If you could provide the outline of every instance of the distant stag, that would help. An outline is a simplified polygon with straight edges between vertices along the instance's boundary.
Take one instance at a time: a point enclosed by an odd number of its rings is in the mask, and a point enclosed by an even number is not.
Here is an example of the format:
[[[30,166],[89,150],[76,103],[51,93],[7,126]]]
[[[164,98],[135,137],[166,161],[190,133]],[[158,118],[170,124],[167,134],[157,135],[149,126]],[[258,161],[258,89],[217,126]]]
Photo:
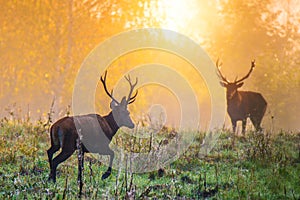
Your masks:
[[[220,66],[223,65],[219,63],[218,59],[216,63],[217,70],[217,74],[221,80],[220,85],[226,88],[227,111],[231,119],[232,127],[234,133],[236,130],[236,125],[237,121],[242,120],[242,133],[245,133],[246,123],[248,117],[249,117],[257,131],[262,130],[260,125],[265,112],[267,107],[267,103],[263,96],[259,93],[248,91],[237,91],[243,85],[243,81],[249,77],[255,66],[255,61],[252,61],[250,71],[242,78],[238,80],[237,79],[233,82],[229,82],[222,74],[220,70]]]
[[[107,72],[105,72],[104,77],[102,75],[101,79],[105,92],[112,100],[110,104],[111,112],[107,115],[103,117],[97,114],[92,114],[69,117],[65,117],[55,122],[52,126],[50,130],[51,146],[47,152],[50,166],[50,174],[49,179],[56,183],[56,170],[59,164],[63,162],[71,156],[77,148],[78,152],[78,181],[80,189],[79,195],[81,195],[83,183],[82,182],[82,171],[84,164],[84,153],[98,153],[101,155],[109,155],[110,159],[109,166],[106,172],[102,175],[102,179],[105,179],[110,176],[114,157],[114,152],[110,149],[109,145],[112,139],[120,127],[124,126],[132,129],[135,126],[130,117],[130,113],[127,109],[127,105],[134,102],[138,92],[132,95],[134,88],[137,84],[137,77],[135,83],[131,82],[130,76],[125,77],[130,86],[130,89],[128,97],[123,97],[120,103],[113,97],[113,90],[109,92],[106,85],[106,80]],[[52,161],[53,154],[61,148],[63,150]]]

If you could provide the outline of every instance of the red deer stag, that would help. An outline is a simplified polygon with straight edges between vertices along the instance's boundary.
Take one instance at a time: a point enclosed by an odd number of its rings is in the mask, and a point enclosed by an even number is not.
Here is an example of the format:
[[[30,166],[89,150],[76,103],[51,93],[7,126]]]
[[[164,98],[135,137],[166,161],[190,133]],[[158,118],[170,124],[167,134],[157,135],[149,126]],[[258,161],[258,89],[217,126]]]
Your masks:
[[[123,97],[120,103],[113,97],[113,90],[109,92],[106,85],[106,80],[107,72],[105,72],[104,77],[101,75],[101,81],[106,93],[112,100],[110,106],[112,110],[109,114],[103,117],[97,114],[91,114],[79,116],[65,117],[59,120],[53,124],[50,130],[51,146],[47,151],[50,167],[50,174],[49,179],[56,183],[56,170],[59,164],[63,162],[71,156],[77,148],[78,150],[78,181],[80,189],[79,195],[81,195],[82,187],[83,185],[81,175],[83,167],[84,157],[84,153],[98,153],[101,155],[109,155],[110,159],[109,166],[106,172],[102,175],[102,179],[105,179],[110,176],[114,157],[114,152],[110,149],[109,145],[112,139],[120,127],[124,126],[133,129],[134,125],[129,115],[130,114],[127,109],[127,105],[133,103],[138,93],[138,90],[133,96],[132,93],[136,84],[137,86],[138,78],[133,84],[131,81],[130,76],[124,78],[129,82],[130,88],[128,97]],[[63,150],[52,161],[53,154],[61,148]],[[85,138],[87,142],[82,142]],[[98,140],[93,140],[94,138],[98,138]]]
[[[248,91],[237,91],[243,85],[243,81],[249,77],[255,66],[255,61],[252,61],[250,71],[242,78],[233,82],[229,82],[222,74],[220,70],[220,66],[223,65],[219,63],[218,59],[216,63],[217,70],[217,74],[221,80],[220,85],[226,88],[227,111],[231,119],[232,127],[234,133],[236,130],[236,125],[237,121],[242,120],[242,132],[244,135],[245,131],[247,118],[249,117],[257,131],[262,130],[260,125],[265,112],[267,107],[267,103],[263,96],[259,93]]]

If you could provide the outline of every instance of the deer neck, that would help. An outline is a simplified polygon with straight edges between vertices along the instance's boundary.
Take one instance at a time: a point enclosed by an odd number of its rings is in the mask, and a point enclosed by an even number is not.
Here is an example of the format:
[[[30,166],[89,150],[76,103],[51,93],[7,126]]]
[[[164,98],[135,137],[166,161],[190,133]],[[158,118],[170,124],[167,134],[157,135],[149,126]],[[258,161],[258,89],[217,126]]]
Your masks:
[[[236,91],[232,98],[231,99],[227,99],[227,106],[234,107],[239,106],[241,101],[241,94],[240,96],[239,91]]]
[[[114,136],[120,127],[119,127],[114,118],[112,112],[111,112],[106,116],[104,116],[104,118],[110,127],[112,131],[112,137]]]

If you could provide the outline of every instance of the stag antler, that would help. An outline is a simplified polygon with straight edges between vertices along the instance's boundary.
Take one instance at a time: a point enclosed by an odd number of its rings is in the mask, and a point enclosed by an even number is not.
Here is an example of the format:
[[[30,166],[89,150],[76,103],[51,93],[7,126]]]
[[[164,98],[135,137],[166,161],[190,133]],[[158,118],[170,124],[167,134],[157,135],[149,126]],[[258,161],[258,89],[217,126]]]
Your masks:
[[[220,68],[222,64],[223,63],[219,63],[219,57],[216,62],[217,74],[218,76],[223,82],[228,83],[230,82],[222,75],[222,74],[220,70]]]
[[[120,103],[113,97],[113,90],[112,88],[111,93],[109,93],[107,88],[106,83],[107,71],[105,71],[104,76],[104,78],[102,75],[100,79],[103,85],[105,91],[108,96],[114,101],[118,104]]]
[[[255,60],[251,61],[251,67],[249,71],[246,76],[245,76],[239,80],[235,81],[235,83],[238,83],[248,78],[252,72],[255,66]]]
[[[129,75],[127,76],[125,76],[125,78],[128,82],[130,85],[130,90],[127,100],[127,104],[130,104],[134,102],[136,97],[138,93],[138,89],[136,92],[133,96],[131,96],[135,86],[137,85],[138,79],[136,76],[136,80],[134,84],[133,82],[132,84],[131,79]]]

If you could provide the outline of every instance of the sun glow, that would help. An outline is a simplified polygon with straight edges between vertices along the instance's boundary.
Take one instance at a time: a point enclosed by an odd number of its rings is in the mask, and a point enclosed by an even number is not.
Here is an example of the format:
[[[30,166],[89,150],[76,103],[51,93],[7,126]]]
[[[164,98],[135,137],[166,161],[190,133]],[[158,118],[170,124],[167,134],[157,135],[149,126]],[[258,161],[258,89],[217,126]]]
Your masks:
[[[190,26],[193,21],[194,20],[196,15],[201,12],[200,11],[201,7],[200,6],[196,6],[198,2],[194,0],[190,1],[175,0],[171,1],[167,0],[161,0],[160,2],[163,9],[165,20],[162,24],[163,27],[171,30],[178,31],[182,30]]]
[[[152,7],[152,12],[159,22],[161,28],[172,30],[186,35],[192,38],[196,41],[200,43],[204,40],[205,35],[208,29],[208,27],[214,24],[214,18],[211,17],[212,13],[216,13],[215,1],[211,1],[207,2],[208,1],[190,0],[185,1],[179,0],[175,0],[171,1],[167,0],[158,0],[156,6]]]

